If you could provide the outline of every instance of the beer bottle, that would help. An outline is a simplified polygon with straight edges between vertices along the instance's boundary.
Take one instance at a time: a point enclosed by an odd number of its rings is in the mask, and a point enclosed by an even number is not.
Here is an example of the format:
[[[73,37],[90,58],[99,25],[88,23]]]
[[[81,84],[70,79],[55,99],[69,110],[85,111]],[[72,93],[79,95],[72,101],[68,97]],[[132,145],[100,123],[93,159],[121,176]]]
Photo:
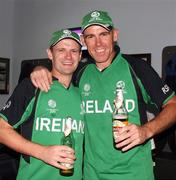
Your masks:
[[[114,139],[118,138],[117,136],[117,132],[116,132],[118,128],[123,127],[127,125],[128,125],[128,115],[127,111],[125,107],[124,101],[123,90],[121,87],[116,87],[116,96],[114,100],[114,109],[112,117],[113,134]]]
[[[63,136],[61,140],[61,144],[64,145],[68,146],[74,149],[74,138],[72,130],[72,119],[71,117],[67,117],[66,120],[64,131]],[[72,164],[66,163],[61,163],[61,165],[65,166],[67,169],[66,170],[60,169],[60,174],[64,176],[72,176],[74,172],[74,168]]]

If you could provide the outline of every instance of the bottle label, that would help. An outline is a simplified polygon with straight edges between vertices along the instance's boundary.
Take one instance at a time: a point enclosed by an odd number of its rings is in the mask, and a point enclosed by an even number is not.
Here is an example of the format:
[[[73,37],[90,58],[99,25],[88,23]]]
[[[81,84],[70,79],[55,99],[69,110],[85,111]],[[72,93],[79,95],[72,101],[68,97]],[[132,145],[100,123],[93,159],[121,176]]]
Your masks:
[[[118,138],[118,134],[117,129],[125,126],[128,125],[128,120],[126,116],[125,118],[121,119],[113,119],[113,133],[114,139],[117,139]]]
[[[128,119],[127,115],[117,115],[113,116],[113,128],[123,127],[127,125],[128,125]]]
[[[127,119],[119,120],[115,119],[114,121],[113,119],[113,128],[116,128],[123,127],[127,125],[128,125],[128,120]]]

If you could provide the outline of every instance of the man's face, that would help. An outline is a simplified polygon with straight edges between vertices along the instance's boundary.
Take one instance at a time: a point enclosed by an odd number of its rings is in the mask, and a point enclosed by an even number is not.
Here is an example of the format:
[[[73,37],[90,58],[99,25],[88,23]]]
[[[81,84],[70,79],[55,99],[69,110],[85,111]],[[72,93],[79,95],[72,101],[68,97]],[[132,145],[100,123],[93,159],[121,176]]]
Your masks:
[[[115,54],[114,47],[114,42],[116,42],[118,37],[118,31],[115,29],[109,31],[102,27],[97,25],[93,25],[87,28],[86,28],[83,34],[83,39],[82,37],[83,42],[87,47],[89,53],[93,58],[98,68],[103,69],[107,67],[111,63],[113,58]]]
[[[52,61],[52,67],[53,65],[52,71],[53,75],[57,76],[56,77],[61,75],[72,76],[73,73],[76,69],[81,58],[81,50],[80,46],[75,40],[69,39],[63,39],[50,49],[47,50],[48,56]]]

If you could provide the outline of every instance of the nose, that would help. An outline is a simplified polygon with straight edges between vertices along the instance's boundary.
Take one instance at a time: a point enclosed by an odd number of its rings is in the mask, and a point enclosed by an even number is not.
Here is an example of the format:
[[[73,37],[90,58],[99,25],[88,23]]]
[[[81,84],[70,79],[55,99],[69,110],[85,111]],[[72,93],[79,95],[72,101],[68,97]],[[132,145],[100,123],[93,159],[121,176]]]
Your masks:
[[[95,42],[97,46],[100,46],[101,44],[101,38],[100,37],[96,37],[96,42]]]
[[[71,52],[69,50],[66,54],[66,58],[69,59],[71,59]]]

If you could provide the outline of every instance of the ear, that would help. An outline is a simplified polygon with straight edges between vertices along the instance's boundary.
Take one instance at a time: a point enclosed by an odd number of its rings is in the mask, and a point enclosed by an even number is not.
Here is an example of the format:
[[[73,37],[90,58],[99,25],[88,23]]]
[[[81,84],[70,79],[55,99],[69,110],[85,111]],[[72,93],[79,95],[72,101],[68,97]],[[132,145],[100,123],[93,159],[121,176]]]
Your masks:
[[[82,50],[80,50],[81,52],[80,51],[80,56],[79,59],[80,57],[79,61],[80,63],[82,56]]]
[[[53,59],[53,57],[51,49],[48,48],[46,51],[49,59],[52,61]]]
[[[80,38],[81,42],[83,46],[86,46],[84,39],[83,33],[82,35],[81,33]]]
[[[115,43],[118,39],[119,35],[119,30],[114,28],[113,31],[113,39]]]

